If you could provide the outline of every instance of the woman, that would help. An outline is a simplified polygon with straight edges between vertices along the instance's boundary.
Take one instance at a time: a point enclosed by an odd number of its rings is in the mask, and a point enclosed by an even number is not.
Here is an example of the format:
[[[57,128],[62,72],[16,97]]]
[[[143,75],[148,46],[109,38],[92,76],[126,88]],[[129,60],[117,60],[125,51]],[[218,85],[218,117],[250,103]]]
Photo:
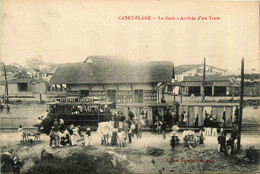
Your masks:
[[[71,125],[70,129],[72,130],[71,141],[71,145],[73,146],[77,144],[77,132],[78,130],[73,126],[75,125]]]
[[[85,135],[84,136],[84,144],[85,146],[90,145],[91,145],[91,131],[89,127],[88,127]]]
[[[116,129],[114,129],[112,133],[111,142],[111,143],[112,146],[116,146],[117,144],[117,134],[118,130]]]

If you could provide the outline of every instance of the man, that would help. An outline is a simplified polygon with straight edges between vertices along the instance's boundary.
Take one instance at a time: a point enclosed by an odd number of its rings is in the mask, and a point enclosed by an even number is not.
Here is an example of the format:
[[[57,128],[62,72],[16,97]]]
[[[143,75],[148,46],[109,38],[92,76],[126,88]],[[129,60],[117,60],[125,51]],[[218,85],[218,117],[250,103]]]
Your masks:
[[[209,123],[208,125],[209,121],[209,118],[206,116],[204,120],[205,136],[206,134],[208,137],[209,133]]]
[[[196,128],[197,126],[198,128],[198,120],[199,116],[198,113],[195,117],[195,124],[194,122]]]
[[[219,143],[218,148],[218,152],[224,152],[226,147],[225,148],[226,138],[223,132],[221,132],[220,137],[219,135],[217,139],[218,141],[218,145]]]
[[[129,117],[132,121],[134,117],[134,116],[133,112],[129,109],[131,108],[128,108],[128,119]]]
[[[183,118],[183,124],[184,126],[188,126],[188,118],[185,111],[183,111],[183,116],[184,120]]]
[[[162,130],[163,138],[164,140],[166,137],[166,122],[163,118],[162,120],[161,129]]]
[[[4,105],[0,104],[0,113],[3,113]]]
[[[52,126],[51,129],[50,134],[49,132],[50,142],[49,144],[52,148],[52,143],[55,138],[54,131],[54,126]]]
[[[217,129],[219,125],[218,124],[217,120],[215,119],[213,119],[212,124],[212,136],[217,136]]]
[[[7,114],[10,114],[10,107],[7,103],[6,108],[7,106]]]
[[[178,101],[175,103],[176,109],[176,114],[179,114],[179,109],[180,105]]]
[[[185,111],[183,111],[183,112],[179,118],[179,125],[182,126],[183,126],[184,122],[183,124],[184,119],[184,115]]]

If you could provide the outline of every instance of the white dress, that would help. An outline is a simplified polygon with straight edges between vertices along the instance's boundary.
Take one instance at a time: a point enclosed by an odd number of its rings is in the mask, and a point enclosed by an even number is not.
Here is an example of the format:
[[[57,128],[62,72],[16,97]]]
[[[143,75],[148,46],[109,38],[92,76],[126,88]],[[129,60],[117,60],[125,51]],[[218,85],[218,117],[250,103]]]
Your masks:
[[[23,138],[23,132],[24,134],[23,128],[18,128],[18,134],[20,138]]]
[[[77,143],[77,132],[76,134],[77,130],[77,129],[74,128],[73,131],[73,135],[71,135],[71,143],[72,145],[76,145]]]

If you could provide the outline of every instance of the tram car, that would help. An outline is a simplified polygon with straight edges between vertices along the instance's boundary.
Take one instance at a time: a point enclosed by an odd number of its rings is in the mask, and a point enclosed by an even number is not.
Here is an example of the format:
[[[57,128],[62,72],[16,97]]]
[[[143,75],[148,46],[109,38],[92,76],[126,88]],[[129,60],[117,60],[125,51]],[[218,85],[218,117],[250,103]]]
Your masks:
[[[204,127],[204,119],[208,116],[220,124],[222,121],[225,128],[232,128],[233,124],[237,122],[237,116],[239,104],[237,103],[177,103],[171,103],[173,104],[167,103],[130,103],[126,104],[118,104],[117,107],[123,109],[127,116],[129,117],[129,112],[132,112],[135,116],[144,118],[147,127],[153,128],[157,120],[163,120],[167,123],[168,127],[172,127],[173,125],[177,125],[181,127],[192,128],[200,128]],[[183,112],[187,120],[186,119],[185,125],[180,122]]]
[[[43,119],[41,125],[34,125],[37,126],[41,126],[42,128],[41,132],[48,134],[50,131],[55,119],[59,122],[61,118],[64,122],[64,126],[66,127],[72,124],[75,126],[86,127],[92,127],[97,128],[99,122],[103,122],[110,121],[112,118],[112,113],[110,109],[111,105],[113,105],[113,103],[111,102],[107,102],[98,100],[94,98],[84,97],[80,98],[74,97],[69,97],[65,98],[58,98],[55,102],[47,104],[48,110],[47,116]]]
[[[216,121],[218,123],[223,123],[223,127],[228,128],[232,128],[234,123],[237,123],[238,120],[237,120],[239,104],[237,103],[187,103],[180,103],[179,113],[180,117],[184,111],[187,116],[187,127],[204,127],[204,122],[206,117],[210,117],[211,119]]]

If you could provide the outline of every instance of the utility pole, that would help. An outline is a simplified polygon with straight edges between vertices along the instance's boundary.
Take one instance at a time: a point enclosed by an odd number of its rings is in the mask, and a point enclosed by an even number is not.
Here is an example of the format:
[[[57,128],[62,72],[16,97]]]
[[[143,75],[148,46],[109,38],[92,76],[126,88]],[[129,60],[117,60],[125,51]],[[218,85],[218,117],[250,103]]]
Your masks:
[[[202,86],[203,84],[202,93],[202,102],[206,101],[205,100],[205,78],[206,70],[205,72],[206,66],[206,59],[204,56],[204,60],[203,71],[203,82]]]
[[[242,58],[241,65],[241,82],[240,87],[241,85],[240,90],[240,111],[238,119],[238,132],[237,147],[237,151],[239,151],[241,146],[241,128],[242,122],[243,106],[243,101],[244,85],[244,58]]]
[[[5,97],[4,101],[5,103],[9,103],[8,92],[8,85],[7,78],[5,65],[4,66],[5,81]]]

